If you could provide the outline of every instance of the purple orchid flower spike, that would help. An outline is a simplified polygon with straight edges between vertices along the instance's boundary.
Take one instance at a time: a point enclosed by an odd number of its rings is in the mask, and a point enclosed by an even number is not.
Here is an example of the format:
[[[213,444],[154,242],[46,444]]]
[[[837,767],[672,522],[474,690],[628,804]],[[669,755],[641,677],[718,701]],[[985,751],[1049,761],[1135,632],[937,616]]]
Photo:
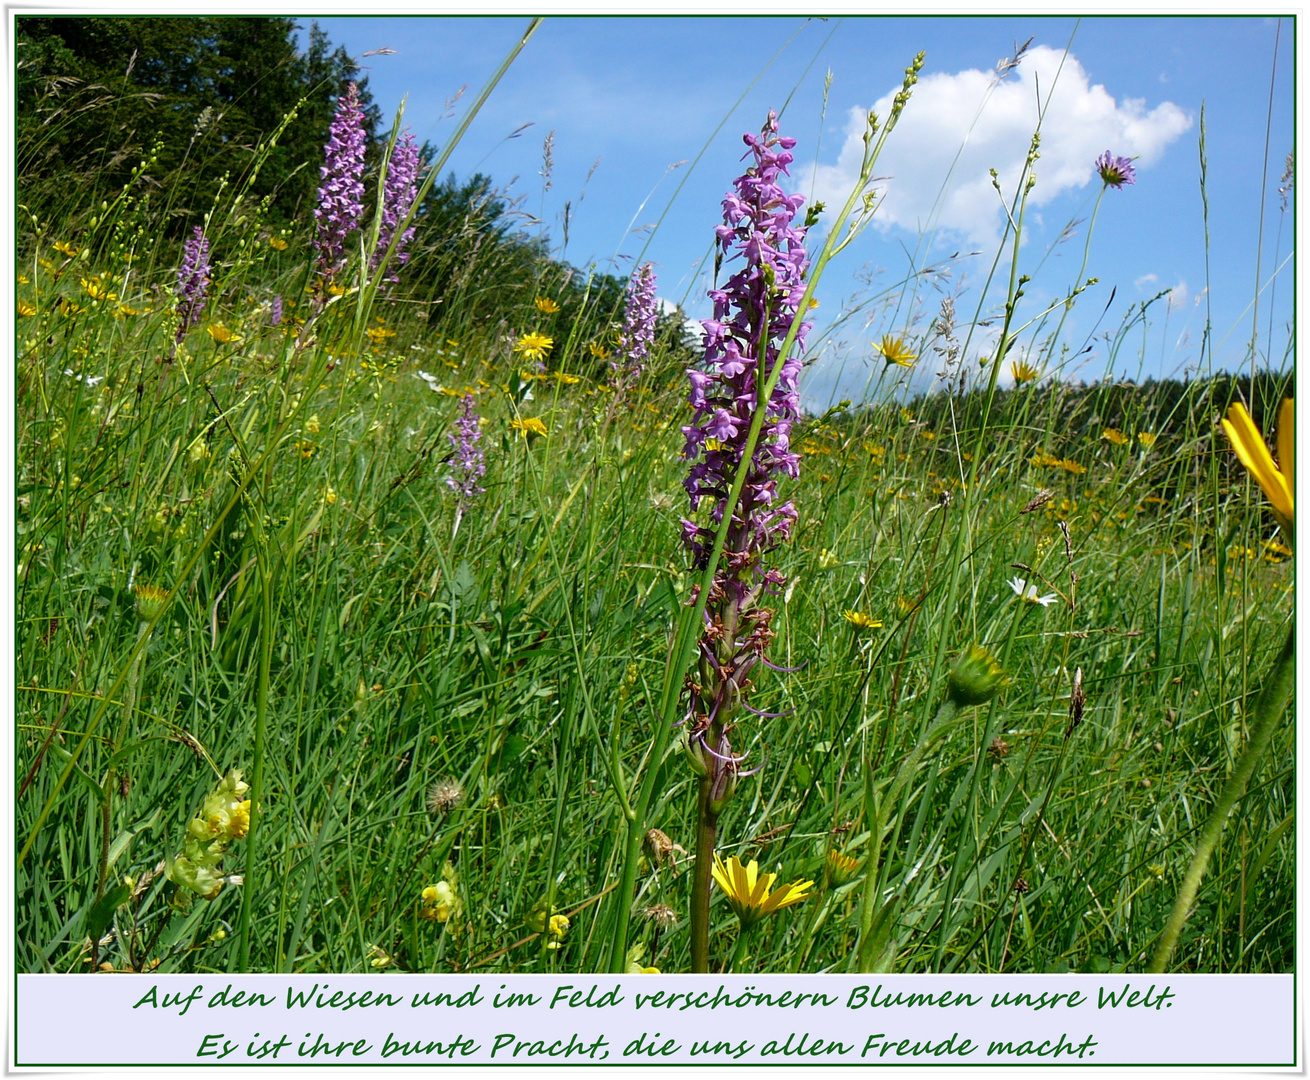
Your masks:
[[[725,262],[740,264],[726,282],[708,293],[714,305],[713,318],[703,321],[704,362],[688,373],[693,420],[684,429],[683,457],[692,463],[685,483],[692,512],[702,520],[682,520],[682,540],[697,568],[707,563],[719,525],[730,515],[723,553],[717,566],[706,609],[696,674],[687,679],[692,698],[688,744],[692,767],[703,779],[702,819],[716,817],[734,791],[742,759],[732,753],[729,738],[740,709],[767,717],[746,702],[754,686],[749,676],[761,664],[772,668],[765,653],[774,636],[770,626],[774,612],[759,601],[786,582],[781,572],[765,566],[766,556],[789,538],[798,514],[792,502],[779,500],[778,479],[799,477],[800,457],[789,449],[792,428],[799,416],[800,355],[810,323],[799,324],[792,353],[780,357],[780,347],[798,319],[809,261],[804,246],[805,228],[793,222],[804,197],[787,193],[779,184],[792,160],[795,140],[779,135],[776,115],[771,113],[760,133],[744,136],[750,164],[723,201],[724,222],[715,232]],[[757,409],[764,412],[760,434],[748,463],[744,487],[735,506],[728,503]],[[759,389],[781,362],[780,374],[767,400],[760,401]]]

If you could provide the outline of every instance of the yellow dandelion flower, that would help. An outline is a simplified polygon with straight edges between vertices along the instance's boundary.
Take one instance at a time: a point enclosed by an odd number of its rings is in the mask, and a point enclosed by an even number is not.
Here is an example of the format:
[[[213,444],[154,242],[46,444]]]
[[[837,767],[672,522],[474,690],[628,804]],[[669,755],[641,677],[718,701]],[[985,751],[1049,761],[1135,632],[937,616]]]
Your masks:
[[[519,431],[522,436],[526,438],[530,436],[544,436],[549,433],[546,425],[538,418],[533,417],[529,418],[516,418],[510,421],[510,428]]]
[[[588,350],[593,357],[599,360],[607,360],[611,352],[598,342],[590,342],[588,345]]]
[[[768,873],[760,874],[756,859],[743,866],[738,856],[731,856],[725,864],[715,852],[712,877],[722,890],[744,929],[748,929],[764,918],[785,908],[803,902],[808,897],[814,881],[793,882],[772,890],[777,874]]]
[[[396,332],[384,327],[371,327],[366,330],[366,333],[374,345],[378,345],[395,336]]]
[[[553,338],[537,332],[531,332],[520,337],[513,347],[513,351],[520,353],[530,360],[543,360],[553,347]]]
[[[18,300],[16,307],[16,312],[21,317],[29,317],[35,315],[37,311],[36,307],[26,301]]]
[[[1075,461],[1065,458],[1058,462],[1059,466],[1067,472],[1074,474],[1083,474],[1087,472],[1086,467]]]
[[[61,314],[71,317],[85,312],[86,309],[67,299],[61,300],[59,307]]]
[[[885,453],[885,447],[868,441],[865,441],[862,445],[864,450],[872,456],[880,459]]]
[[[913,367],[918,355],[910,351],[908,346],[902,338],[884,334],[880,343],[874,345],[875,352],[883,356],[885,363],[889,366],[893,364],[907,368]]]
[[[1039,368],[1024,361],[1016,360],[1011,363],[1011,370],[1016,386],[1022,385],[1035,380],[1040,376],[1041,372]]]
[[[858,630],[871,630],[881,628],[883,623],[866,614],[847,608],[842,614],[844,619]]]
[[[76,246],[70,243],[63,241],[56,241],[53,245],[54,249],[59,252],[70,258],[75,257],[80,253],[80,249]]]
[[[1111,428],[1104,428],[1101,434],[1101,439],[1120,446],[1125,445],[1131,440],[1117,429]]]
[[[555,379],[564,385],[573,385],[577,384],[582,380],[578,376],[562,372],[556,372],[554,375]]]
[[[1158,437],[1155,433],[1149,432],[1138,432],[1137,438],[1142,447],[1148,450],[1152,449],[1156,445]]]
[[[125,304],[119,304],[115,310],[114,315],[117,318],[125,318],[129,316],[135,316],[141,314],[140,310]]]
[[[270,237],[268,242],[270,247],[277,251],[285,251],[289,246],[287,241],[279,237]]]
[[[20,273],[16,275],[16,283],[25,285],[30,283],[30,279],[24,274]]]
[[[540,296],[535,298],[534,302],[537,309],[542,312],[548,314],[553,314],[560,311],[560,305],[554,300],[548,297],[542,297]]]
[[[231,330],[219,323],[215,323],[207,326],[206,331],[212,339],[221,344],[226,344],[232,342],[234,336]]]
[[[1224,430],[1243,465],[1256,479],[1271,504],[1275,517],[1289,542],[1294,534],[1294,399],[1285,399],[1279,409],[1277,436],[1278,464],[1274,459],[1244,405],[1239,402],[1232,405],[1221,422]]]

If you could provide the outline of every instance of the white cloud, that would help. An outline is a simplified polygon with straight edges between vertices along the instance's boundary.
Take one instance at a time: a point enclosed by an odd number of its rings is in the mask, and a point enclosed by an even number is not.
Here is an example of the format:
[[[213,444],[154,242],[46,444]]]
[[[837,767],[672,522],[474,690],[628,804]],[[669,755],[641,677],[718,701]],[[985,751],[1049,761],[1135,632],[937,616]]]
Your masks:
[[[1186,307],[1192,299],[1186,280],[1180,279],[1178,283],[1172,287],[1168,300],[1169,310],[1176,310]]]
[[[1037,100],[1050,94],[1036,167],[1037,183],[1029,198],[1029,207],[1040,207],[1070,189],[1083,187],[1094,179],[1093,161],[1103,151],[1133,158],[1136,169],[1150,168],[1169,144],[1192,125],[1191,117],[1169,101],[1150,109],[1142,99],[1115,99],[1101,84],[1093,85],[1076,57],[1042,45],[1030,48],[1017,72],[998,84],[993,72],[973,70],[922,77],[876,165],[876,174],[886,179],[873,185],[884,197],[874,221],[884,228],[894,224],[915,232],[939,228],[976,244],[993,244],[999,237],[1005,214],[988,172],[995,167],[1007,202],[1012,198],[1037,120]],[[846,140],[836,165],[818,166],[815,198],[840,207],[849,193],[862,161],[864,109],[856,107],[848,115]],[[893,100],[890,92],[874,104],[874,111],[885,121]]]
[[[1139,290],[1143,290],[1148,286],[1156,284],[1159,279],[1155,273],[1148,273],[1136,279],[1134,283],[1135,287]]]

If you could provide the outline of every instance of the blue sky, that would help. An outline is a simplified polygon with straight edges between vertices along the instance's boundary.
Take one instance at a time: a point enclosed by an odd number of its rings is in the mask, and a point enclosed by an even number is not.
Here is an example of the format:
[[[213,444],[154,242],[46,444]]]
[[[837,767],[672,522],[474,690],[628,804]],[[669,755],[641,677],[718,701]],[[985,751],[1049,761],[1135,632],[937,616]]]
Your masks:
[[[708,254],[724,193],[740,170],[741,134],[758,128],[770,107],[782,111],[782,131],[798,139],[792,187],[834,204],[848,191],[856,133],[851,116],[888,101],[916,51],[927,53],[919,85],[878,166],[883,204],[867,232],[831,264],[820,285],[818,356],[803,390],[811,408],[859,394],[871,369],[872,343],[887,331],[923,337],[945,292],[956,292],[959,316],[971,318],[996,250],[1004,217],[987,172],[995,167],[1008,197],[1034,127],[1038,97],[1052,94],[1018,269],[1033,277],[1017,317],[1030,318],[1065,295],[1077,278],[1100,185],[1091,163],[1104,150],[1136,157],[1137,185],[1104,194],[1092,233],[1085,276],[1099,278],[1068,315],[1061,338],[1079,355],[1065,363],[1064,377],[1094,378],[1104,370],[1110,346],[1100,335],[1116,329],[1138,304],[1169,288],[1118,353],[1114,369],[1133,378],[1195,370],[1209,307],[1216,369],[1246,365],[1259,278],[1257,357],[1283,367],[1293,300],[1292,264],[1293,218],[1280,212],[1279,183],[1295,135],[1292,20],[1220,17],[957,17],[547,17],[452,155],[450,166],[461,178],[479,169],[516,195],[559,250],[563,204],[572,204],[567,260],[626,276],[637,257],[656,263],[661,298],[681,303],[692,317],[707,317]],[[373,94],[388,117],[407,93],[406,125],[439,146],[454,130],[446,100],[467,85],[458,115],[528,25],[525,17],[321,17],[320,26],[366,65]],[[1208,290],[1198,152],[1201,105],[1205,105],[1210,240]],[[923,280],[913,294],[894,287],[913,269],[944,265],[957,252],[949,275]],[[998,84],[995,65],[1030,37],[1033,43],[1019,66]],[[553,176],[543,192],[543,142],[553,131]],[[932,378],[927,358],[911,378],[916,388]],[[993,313],[1003,297],[995,292],[984,299],[984,315]],[[831,70],[831,87],[823,114],[824,80]],[[971,351],[988,346],[984,331]]]

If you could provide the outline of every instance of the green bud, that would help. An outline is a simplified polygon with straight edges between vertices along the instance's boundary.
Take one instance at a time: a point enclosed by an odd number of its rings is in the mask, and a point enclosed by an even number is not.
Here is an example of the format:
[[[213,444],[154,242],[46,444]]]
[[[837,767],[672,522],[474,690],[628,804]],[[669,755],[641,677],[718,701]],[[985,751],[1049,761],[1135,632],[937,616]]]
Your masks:
[[[959,708],[987,703],[1009,681],[999,664],[989,652],[980,646],[975,645],[959,657],[951,670],[948,680],[948,698]]]
[[[161,614],[168,596],[168,590],[149,584],[138,584],[133,587],[135,606],[137,616],[141,621],[148,622],[152,621]]]

